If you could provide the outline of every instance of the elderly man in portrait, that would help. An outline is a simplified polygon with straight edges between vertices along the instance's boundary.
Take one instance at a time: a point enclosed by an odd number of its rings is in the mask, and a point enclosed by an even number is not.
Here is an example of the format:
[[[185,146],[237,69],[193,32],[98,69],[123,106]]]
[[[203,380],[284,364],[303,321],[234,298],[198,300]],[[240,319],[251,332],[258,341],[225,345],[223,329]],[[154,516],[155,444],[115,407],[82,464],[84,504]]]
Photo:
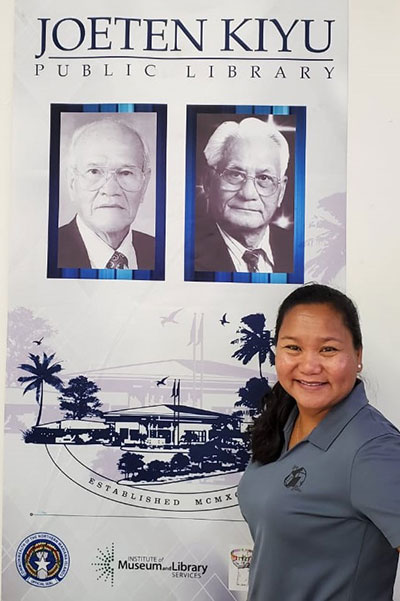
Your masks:
[[[293,271],[293,232],[287,219],[281,228],[274,221],[279,216],[287,182],[286,171],[289,159],[288,142],[272,122],[250,117],[239,122],[227,121],[221,124],[211,136],[204,150],[207,165],[203,185],[204,193],[203,206],[197,206],[194,269],[200,271],[253,272],[280,272],[287,273]]]
[[[139,207],[143,200],[151,173],[148,154],[146,147],[140,135],[134,129],[122,122],[106,118],[89,123],[76,130],[71,141],[68,186],[76,214],[72,221],[58,230],[58,267],[67,268],[154,269],[155,239],[147,234],[132,229]]]

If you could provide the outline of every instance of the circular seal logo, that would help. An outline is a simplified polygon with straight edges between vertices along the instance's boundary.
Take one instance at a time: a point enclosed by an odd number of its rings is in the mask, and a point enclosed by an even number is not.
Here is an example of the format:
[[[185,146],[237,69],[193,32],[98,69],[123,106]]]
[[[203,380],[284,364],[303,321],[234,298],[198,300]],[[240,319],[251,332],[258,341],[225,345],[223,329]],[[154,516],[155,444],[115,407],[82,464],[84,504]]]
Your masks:
[[[65,576],[68,571],[70,563],[69,553],[64,543],[57,536],[44,532],[41,532],[32,534],[24,539],[19,545],[16,552],[16,566],[19,573],[25,581],[34,586],[45,588],[53,586],[59,583]]]

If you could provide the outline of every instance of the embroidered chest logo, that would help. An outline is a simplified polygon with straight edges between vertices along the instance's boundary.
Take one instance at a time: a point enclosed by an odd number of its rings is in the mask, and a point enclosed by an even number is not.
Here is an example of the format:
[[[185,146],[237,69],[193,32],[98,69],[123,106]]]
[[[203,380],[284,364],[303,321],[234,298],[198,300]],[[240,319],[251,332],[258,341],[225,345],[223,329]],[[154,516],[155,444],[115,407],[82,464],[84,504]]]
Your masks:
[[[292,490],[300,491],[303,484],[307,476],[307,473],[304,467],[299,467],[295,465],[292,469],[291,473],[285,477],[284,482],[285,487]]]

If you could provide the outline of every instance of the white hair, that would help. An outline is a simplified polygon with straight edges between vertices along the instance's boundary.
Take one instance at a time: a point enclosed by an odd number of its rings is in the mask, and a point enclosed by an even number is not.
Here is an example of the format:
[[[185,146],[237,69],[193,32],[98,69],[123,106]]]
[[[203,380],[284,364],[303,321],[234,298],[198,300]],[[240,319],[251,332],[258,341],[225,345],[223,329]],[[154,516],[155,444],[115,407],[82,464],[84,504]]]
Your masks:
[[[289,157],[289,147],[286,139],[271,120],[266,121],[252,117],[243,119],[240,123],[233,121],[226,121],[219,125],[209,139],[204,151],[205,158],[209,166],[215,168],[221,161],[228,144],[232,139],[243,138],[257,139],[258,138],[267,138],[273,141],[279,150],[281,177],[285,174],[288,165]]]
[[[110,124],[123,131],[126,131],[132,135],[137,137],[141,144],[143,153],[143,171],[145,172],[149,170],[150,166],[150,162],[149,153],[145,142],[137,130],[121,119],[105,117],[104,118],[95,120],[80,127],[75,130],[71,139],[69,151],[69,167],[76,167],[75,158],[75,154],[76,148],[80,140],[88,133],[100,127]]]

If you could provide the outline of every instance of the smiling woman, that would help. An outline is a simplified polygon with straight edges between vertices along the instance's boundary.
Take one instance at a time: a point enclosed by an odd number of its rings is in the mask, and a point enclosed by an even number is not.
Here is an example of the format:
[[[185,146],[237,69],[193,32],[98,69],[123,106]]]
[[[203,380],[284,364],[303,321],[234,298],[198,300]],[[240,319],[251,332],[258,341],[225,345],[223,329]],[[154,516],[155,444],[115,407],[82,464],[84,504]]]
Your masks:
[[[362,368],[362,339],[357,311],[351,300],[339,291],[322,285],[312,284],[297,289],[283,301],[278,314],[276,326],[276,368],[279,382],[265,399],[264,408],[252,431],[253,459],[239,484],[239,500],[243,514],[249,525],[254,541],[254,551],[250,571],[249,601],[276,599],[303,601],[387,601],[391,600],[398,559],[396,548],[400,545],[400,480],[398,475],[400,458],[400,432],[367,402],[363,384],[357,377]],[[282,579],[282,565],[286,567]]]
[[[340,314],[328,304],[300,305],[294,307],[287,313],[280,329],[276,352],[276,365],[279,381],[288,394],[295,399],[299,413],[296,423],[296,437],[300,439],[305,437],[325,416],[331,408],[347,396],[354,386],[356,375],[361,368],[362,347],[355,348],[350,331],[346,327]]]

